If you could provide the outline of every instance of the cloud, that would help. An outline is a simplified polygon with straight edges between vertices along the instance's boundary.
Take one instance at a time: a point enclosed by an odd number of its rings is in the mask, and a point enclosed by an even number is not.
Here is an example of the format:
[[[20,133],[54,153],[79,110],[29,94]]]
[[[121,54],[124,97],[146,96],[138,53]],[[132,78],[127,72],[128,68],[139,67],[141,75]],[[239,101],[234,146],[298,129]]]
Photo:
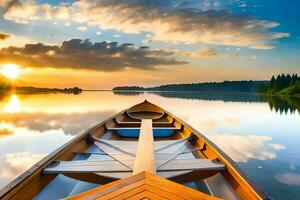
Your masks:
[[[83,9],[75,14],[75,19],[82,23],[86,23],[91,26],[98,26],[103,29],[114,29],[128,33],[134,33],[149,32],[153,41],[158,40],[173,43],[185,43],[189,44],[196,43],[240,46],[258,49],[268,49],[273,48],[267,41],[288,36],[286,33],[273,33],[269,30],[280,25],[275,22],[255,19],[248,16],[239,15],[224,11],[213,11],[215,10],[204,11],[197,9],[171,8],[160,7],[149,3],[133,3],[129,1],[91,1],[81,1],[72,5]]]
[[[218,135],[213,135],[209,138],[214,142],[226,153],[234,160],[238,162],[248,162],[249,159],[256,159],[260,160],[273,159],[277,157],[276,151],[281,150],[285,148],[282,144],[270,144],[272,137],[266,136],[244,135],[246,136],[238,135],[220,134]],[[268,147],[265,145],[269,143]],[[225,144],[224,141],[228,141]]]
[[[33,0],[26,0],[22,1],[18,0],[12,0],[10,1],[6,0],[6,4],[2,3],[5,11],[3,17],[5,18],[3,19],[15,21],[17,23],[26,24],[30,23],[34,21],[43,20],[66,20],[70,18],[71,16],[71,11],[70,7],[64,6],[66,5],[53,6],[47,3],[39,4],[35,3],[37,2]]]
[[[81,27],[77,27],[77,31],[78,30],[82,32],[86,32],[87,31],[87,27],[85,26],[79,26]]]
[[[3,128],[0,127],[0,139],[2,137],[9,136],[13,134],[13,131],[9,129]]]
[[[19,174],[22,172],[23,172],[34,164],[41,160],[41,159],[47,155],[48,154],[37,154],[29,152],[19,152],[17,153],[6,154],[5,156],[5,160],[9,170],[11,173],[12,174]]]
[[[285,173],[279,174],[275,176],[275,179],[281,183],[288,185],[295,186],[300,186],[300,174],[289,172]]]
[[[0,40],[4,40],[10,37],[10,35],[6,33],[1,33],[0,31]]]
[[[0,114],[1,119],[3,124],[0,123],[0,137],[7,137],[13,135],[14,128],[25,128],[31,131],[45,132],[48,131],[61,129],[64,134],[78,135],[77,134],[87,129],[104,120],[108,117],[114,114],[114,111],[93,111],[95,112],[79,113],[63,114],[61,113],[49,114],[41,112],[33,113],[24,113],[26,112],[18,113],[13,113],[14,117],[12,119],[11,115],[4,114]],[[11,124],[11,126],[5,125],[7,124]]]
[[[104,71],[110,71],[121,70],[127,68],[152,69],[162,65],[174,65],[185,64],[186,62],[175,60],[173,52],[161,50],[152,50],[147,46],[137,47],[130,43],[119,44],[116,42],[101,42],[93,43],[88,40],[72,39],[71,40],[63,42],[61,46],[53,46],[40,43],[34,44],[27,44],[23,47],[16,47],[12,46],[6,48],[0,49],[0,63],[11,62],[28,67],[42,67],[84,69]]]
[[[148,32],[150,35],[149,41],[162,41],[170,43],[183,43],[190,44],[197,43],[215,45],[224,45],[244,47],[255,49],[270,49],[275,48],[269,42],[273,40],[289,36],[289,33],[277,32],[272,32],[272,29],[280,25],[279,23],[272,21],[258,19],[245,15],[237,14],[227,11],[216,9],[223,7],[218,1],[202,1],[195,3],[197,1],[173,1],[169,0],[165,2],[159,1],[131,0],[125,0],[121,1],[113,0],[109,1],[105,0],[83,0],[77,1],[70,5],[64,5],[63,10],[60,6],[52,7],[48,4],[38,4],[31,0],[27,0],[24,4],[15,4],[8,9],[4,15],[5,19],[14,21],[20,23],[29,23],[36,20],[57,19],[62,11],[69,14],[63,14],[64,18],[88,26],[96,26],[105,30],[113,29],[121,32],[134,34],[139,33]]]
[[[0,0],[0,8],[5,8],[13,1],[10,0]]]
[[[239,54],[235,54],[221,53],[216,50],[217,49],[206,47],[202,47],[199,51],[195,52],[184,52],[183,55],[186,56],[200,58],[209,58],[214,57],[229,58],[233,58],[240,57],[240,55]]]

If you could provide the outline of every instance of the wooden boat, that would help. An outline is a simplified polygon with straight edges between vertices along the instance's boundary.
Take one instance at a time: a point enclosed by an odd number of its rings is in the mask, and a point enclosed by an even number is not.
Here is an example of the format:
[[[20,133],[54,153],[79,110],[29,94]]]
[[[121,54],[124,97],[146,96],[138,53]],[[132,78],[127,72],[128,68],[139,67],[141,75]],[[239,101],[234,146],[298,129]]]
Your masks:
[[[74,199],[231,199],[269,199],[266,193],[261,189],[226,155],[208,139],[185,123],[170,113],[148,101],[144,101],[100,123],[81,134],[46,157],[16,179],[0,191],[0,199]]]

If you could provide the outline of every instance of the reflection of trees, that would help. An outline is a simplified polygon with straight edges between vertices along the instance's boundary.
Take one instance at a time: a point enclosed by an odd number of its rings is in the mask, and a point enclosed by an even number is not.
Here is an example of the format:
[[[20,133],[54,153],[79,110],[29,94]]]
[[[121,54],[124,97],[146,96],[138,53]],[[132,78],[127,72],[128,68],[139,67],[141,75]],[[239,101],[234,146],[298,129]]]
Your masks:
[[[295,113],[297,110],[300,115],[300,99],[296,97],[280,96],[262,96],[259,98],[265,99],[269,104],[270,109],[273,111],[273,109],[276,113],[278,112],[281,114],[285,113],[286,114],[290,112],[291,113]]]
[[[294,113],[298,111],[300,115],[300,98],[295,97],[281,96],[267,96],[259,95],[248,93],[232,93],[210,92],[194,92],[186,91],[188,92],[176,91],[147,91],[147,93],[152,93],[163,97],[170,98],[191,99],[195,99],[211,101],[237,102],[267,102],[271,110],[277,112],[281,114],[291,112],[289,113]],[[139,95],[145,93],[142,91],[112,91],[117,95]]]
[[[268,102],[269,106],[272,111],[278,112],[281,114],[285,113],[286,115],[288,112],[292,113],[296,113],[294,112],[298,111],[300,115],[300,98],[295,97],[281,96],[260,96],[255,94],[239,93],[212,93],[192,92],[156,92],[154,93],[164,97],[174,98],[195,99],[208,100],[210,101],[221,100],[225,102]]]
[[[211,92],[196,92],[186,91],[188,92],[180,91],[147,91],[146,93],[156,94],[157,95],[168,98],[172,98],[191,99],[196,99],[212,101],[220,100],[226,102],[265,102],[266,100],[259,98],[258,98],[256,94],[242,93],[231,93]],[[119,95],[127,95],[131,96],[143,94],[144,92],[142,91],[113,91],[114,94]]]
[[[144,93],[143,91],[113,91],[113,94],[116,95],[120,95],[133,96],[137,96]]]
[[[244,93],[230,93],[212,92],[154,92],[154,94],[169,98],[174,98],[193,99],[198,99],[212,101],[220,100],[226,102],[265,102],[265,101],[259,98],[258,98],[256,94]]]

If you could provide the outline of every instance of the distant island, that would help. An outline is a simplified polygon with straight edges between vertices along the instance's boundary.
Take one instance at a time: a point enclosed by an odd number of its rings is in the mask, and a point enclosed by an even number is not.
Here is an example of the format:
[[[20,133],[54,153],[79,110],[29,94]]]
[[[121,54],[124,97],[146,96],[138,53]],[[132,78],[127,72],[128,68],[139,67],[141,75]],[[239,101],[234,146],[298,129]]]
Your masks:
[[[43,93],[65,93],[80,94],[82,91],[82,89],[77,87],[69,88],[63,88],[65,89],[57,88],[41,88],[33,87],[29,86],[31,87],[16,87],[15,91],[16,90],[20,92],[26,92]]]
[[[31,87],[17,87],[13,89],[4,89],[0,87],[0,92],[5,92],[15,90],[13,91],[22,92],[39,93],[59,93],[76,94],[80,94],[82,91],[82,89],[77,87],[69,88],[62,88],[64,89],[58,88],[43,88],[33,87],[29,86]]]
[[[257,93],[263,95],[287,95],[300,96],[300,78],[297,74],[289,75],[282,74],[277,76],[277,78],[273,77],[269,80],[255,81],[251,80],[233,81],[213,82],[197,83],[171,84],[164,85],[153,87],[127,86],[114,87],[113,90],[114,92],[121,91],[133,91],[137,92],[146,91],[178,91],[201,92],[206,92],[238,93]]]
[[[78,87],[66,88],[42,88],[29,86],[23,87],[25,86],[14,86],[11,84],[4,78],[0,76],[0,93],[2,93],[14,90],[14,91],[21,92],[41,93],[65,93],[80,94],[82,91],[82,89]]]

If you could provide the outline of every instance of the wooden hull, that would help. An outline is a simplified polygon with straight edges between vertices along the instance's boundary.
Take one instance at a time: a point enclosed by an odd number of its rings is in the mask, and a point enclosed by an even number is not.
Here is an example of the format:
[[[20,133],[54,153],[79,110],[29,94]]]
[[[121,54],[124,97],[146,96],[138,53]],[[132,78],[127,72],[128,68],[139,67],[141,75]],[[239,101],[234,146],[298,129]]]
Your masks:
[[[193,140],[189,140],[189,145],[194,148],[190,153],[196,158],[215,160],[225,165],[225,169],[220,171],[214,170],[198,170],[182,171],[185,176],[181,176],[178,169],[170,169],[170,166],[164,170],[156,170],[159,176],[162,176],[170,180],[178,183],[185,184],[192,181],[197,185],[201,180],[207,187],[208,193],[226,199],[268,199],[268,195],[259,187],[223,152],[214,144],[203,135],[181,120],[170,113],[155,105],[146,101],[123,111],[100,123],[79,135],[40,161],[0,191],[0,199],[32,199],[36,197],[46,188],[62,175],[55,173],[45,173],[51,164],[53,165],[53,161],[70,161],[80,154],[87,154],[87,150],[94,144],[93,138],[102,138],[106,137],[109,141],[130,141],[134,142],[138,140],[136,131],[133,135],[120,133],[120,129],[134,129],[139,130],[143,119],[152,119],[153,130],[169,130],[168,134],[154,135],[154,139],[157,143],[162,142],[182,140],[192,136]],[[86,172],[82,173],[76,172],[64,172],[62,176],[67,176],[76,179],[84,180],[97,183],[101,182],[101,185],[126,177],[131,174],[131,170],[116,173],[112,176],[106,176],[107,172],[103,173],[104,168],[100,168],[101,173],[91,175]],[[224,191],[219,188],[226,188]]]

